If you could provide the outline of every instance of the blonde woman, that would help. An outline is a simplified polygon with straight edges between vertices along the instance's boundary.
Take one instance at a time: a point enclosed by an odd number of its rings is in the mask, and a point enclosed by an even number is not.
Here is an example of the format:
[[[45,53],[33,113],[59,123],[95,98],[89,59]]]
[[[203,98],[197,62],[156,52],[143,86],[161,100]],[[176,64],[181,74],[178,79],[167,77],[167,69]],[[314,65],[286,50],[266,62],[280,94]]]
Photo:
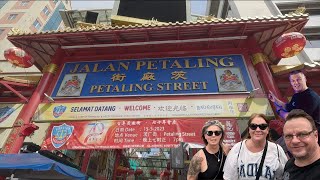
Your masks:
[[[187,176],[187,180],[204,180],[211,179],[209,180],[219,179],[223,179],[223,171],[222,171],[227,154],[229,150],[227,146],[222,143],[224,135],[224,126],[217,120],[211,120],[206,122],[202,129],[202,139],[206,146],[200,150],[195,154],[191,160]]]

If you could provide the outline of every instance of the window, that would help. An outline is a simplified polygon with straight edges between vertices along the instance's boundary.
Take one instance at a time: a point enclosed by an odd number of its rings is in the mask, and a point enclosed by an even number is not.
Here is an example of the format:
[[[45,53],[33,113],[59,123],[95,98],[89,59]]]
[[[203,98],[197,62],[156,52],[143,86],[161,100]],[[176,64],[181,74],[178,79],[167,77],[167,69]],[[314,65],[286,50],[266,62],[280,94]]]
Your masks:
[[[0,0],[0,9],[9,1],[7,0]]]
[[[37,20],[35,20],[35,23],[34,21],[33,25],[38,31],[40,29],[41,25],[39,21]]]
[[[27,6],[29,2],[30,1],[21,1],[20,6]]]
[[[0,29],[0,35],[1,37],[2,33],[4,33],[5,30],[4,29]]]
[[[7,19],[10,21],[15,19],[18,15],[19,14],[10,14]]]
[[[48,8],[47,7],[46,5],[45,7],[42,11],[47,17],[49,14],[50,13]]]
[[[57,30],[59,27],[62,21],[62,20],[61,16],[59,12],[60,10],[64,10],[66,9],[64,5],[64,3],[60,3],[57,8],[53,11],[52,10],[52,14],[50,18],[47,23],[43,25],[42,31],[44,31]]]

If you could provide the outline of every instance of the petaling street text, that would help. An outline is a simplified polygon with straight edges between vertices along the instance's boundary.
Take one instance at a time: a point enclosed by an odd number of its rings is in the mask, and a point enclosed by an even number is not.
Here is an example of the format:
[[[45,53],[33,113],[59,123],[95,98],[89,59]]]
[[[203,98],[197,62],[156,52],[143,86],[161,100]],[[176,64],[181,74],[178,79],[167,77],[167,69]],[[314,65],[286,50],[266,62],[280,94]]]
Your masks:
[[[226,57],[216,58],[218,57],[210,58],[199,58],[196,60],[187,59],[173,60],[152,60],[136,61],[116,62],[112,61],[108,62],[91,64],[87,63],[75,64],[73,68],[68,73],[81,73],[104,72],[120,72],[127,71],[131,68],[133,68],[137,71],[144,70],[155,70],[178,69],[191,69],[200,68],[223,67],[230,67],[234,66],[234,60],[230,57]]]
[[[174,90],[172,91],[193,90],[207,90],[207,88],[208,82],[204,81],[202,82],[194,82],[164,83],[159,83],[155,85],[150,83],[142,84],[129,84],[113,85],[109,84],[103,85],[92,85],[90,89],[90,93],[102,93],[107,92],[105,93],[113,92],[111,93],[118,92],[149,92],[154,90],[155,89],[158,91],[167,91]]]

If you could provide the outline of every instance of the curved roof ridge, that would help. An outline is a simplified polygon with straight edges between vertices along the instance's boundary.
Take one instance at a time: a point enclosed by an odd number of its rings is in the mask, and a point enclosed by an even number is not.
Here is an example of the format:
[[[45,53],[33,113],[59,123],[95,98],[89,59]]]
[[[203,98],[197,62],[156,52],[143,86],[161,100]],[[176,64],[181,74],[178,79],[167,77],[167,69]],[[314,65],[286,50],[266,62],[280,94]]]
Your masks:
[[[171,22],[160,24],[143,24],[129,25],[113,26],[101,24],[93,25],[92,26],[72,28],[68,27],[65,29],[61,30],[33,32],[30,32],[24,31],[14,28],[8,33],[8,36],[20,36],[25,35],[48,34],[54,34],[74,32],[80,32],[101,31],[119,29],[126,29],[147,28],[162,27],[177,26],[181,26],[185,25],[189,26],[207,24],[212,24],[224,23],[228,24],[233,23],[239,23],[253,21],[272,21],[275,19],[285,19],[298,18],[307,17],[310,15],[301,13],[297,14],[295,13],[291,13],[293,14],[289,14],[274,16],[267,16],[251,17],[247,17],[235,18],[233,17],[224,19],[212,17],[208,19],[197,20],[188,22],[185,21],[181,22]]]

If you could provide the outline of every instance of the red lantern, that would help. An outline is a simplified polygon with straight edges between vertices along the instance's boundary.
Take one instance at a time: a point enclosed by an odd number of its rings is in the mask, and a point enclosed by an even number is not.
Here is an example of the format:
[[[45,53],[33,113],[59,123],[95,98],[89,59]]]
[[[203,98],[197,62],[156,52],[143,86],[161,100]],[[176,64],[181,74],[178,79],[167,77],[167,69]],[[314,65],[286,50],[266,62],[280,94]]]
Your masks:
[[[120,165],[117,169],[117,173],[124,174],[125,174],[129,172],[129,168],[121,166]]]
[[[170,176],[171,175],[171,171],[167,170],[164,170],[163,175],[166,176]]]
[[[135,173],[133,169],[129,169],[128,173],[129,175],[133,175]]]
[[[126,174],[129,172],[129,168],[125,167],[122,169],[122,171],[125,175]]]
[[[151,175],[153,176],[157,175],[157,170],[155,169],[151,169],[150,172]]]
[[[135,174],[136,175],[141,175],[143,172],[143,170],[141,169],[136,169]]]
[[[287,33],[280,36],[273,44],[273,51],[278,58],[288,58],[294,56],[298,54],[302,51],[306,44],[306,39],[304,35],[298,32],[290,32],[292,33]]]
[[[11,47],[11,48],[5,50],[4,52],[4,56],[6,60],[7,60],[14,65],[17,66],[24,68],[28,68],[32,66],[34,62],[34,59],[27,53],[23,50],[19,48],[15,47]]]

